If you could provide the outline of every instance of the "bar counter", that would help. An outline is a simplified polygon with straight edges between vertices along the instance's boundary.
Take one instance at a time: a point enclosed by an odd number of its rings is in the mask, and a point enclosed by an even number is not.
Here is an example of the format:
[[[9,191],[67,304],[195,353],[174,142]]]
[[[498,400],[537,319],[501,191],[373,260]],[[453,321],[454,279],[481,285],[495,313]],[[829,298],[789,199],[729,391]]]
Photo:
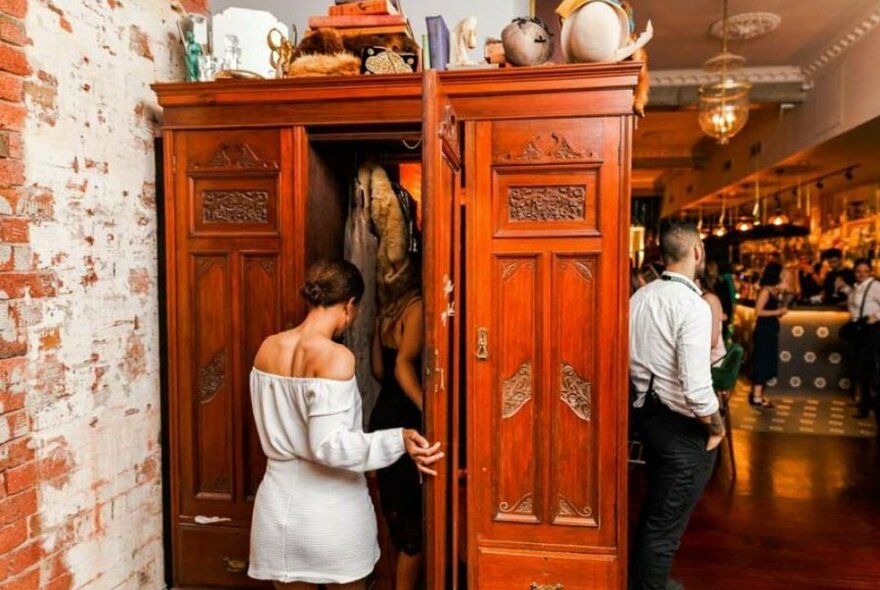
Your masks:
[[[796,306],[780,319],[779,352],[779,373],[776,381],[768,383],[768,388],[793,393],[839,392],[849,390],[852,383],[852,374],[850,364],[850,345],[839,337],[840,327],[850,320],[850,314],[839,307]],[[736,307],[734,325],[734,340],[745,347],[747,363],[750,358],[753,345],[753,335],[756,318],[753,303],[740,301]],[[749,375],[748,363],[744,374]]]

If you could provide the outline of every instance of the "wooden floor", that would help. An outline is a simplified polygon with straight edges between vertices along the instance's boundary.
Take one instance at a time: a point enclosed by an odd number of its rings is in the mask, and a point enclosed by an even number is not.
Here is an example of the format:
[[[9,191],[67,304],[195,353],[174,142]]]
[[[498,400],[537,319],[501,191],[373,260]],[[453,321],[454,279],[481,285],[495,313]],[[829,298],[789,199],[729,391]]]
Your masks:
[[[847,590],[880,589],[880,444],[874,439],[788,434],[753,433],[738,430],[733,432],[739,477],[731,485],[725,452],[713,479],[693,515],[673,566],[673,577],[682,581],[687,590]],[[633,513],[644,484],[638,470],[632,473]]]

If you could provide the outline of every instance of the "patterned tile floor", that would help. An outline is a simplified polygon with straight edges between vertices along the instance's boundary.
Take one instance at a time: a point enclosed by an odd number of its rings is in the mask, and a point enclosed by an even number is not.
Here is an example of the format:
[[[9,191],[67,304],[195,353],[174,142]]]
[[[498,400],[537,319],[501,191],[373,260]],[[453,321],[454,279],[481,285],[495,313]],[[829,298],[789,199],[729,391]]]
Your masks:
[[[755,432],[759,432],[858,437],[876,437],[876,425],[873,417],[859,420],[853,417],[855,408],[848,405],[851,398],[843,393],[794,393],[778,390],[767,393],[777,407],[761,411],[748,405],[749,384],[741,380],[730,402],[732,424],[734,428]]]

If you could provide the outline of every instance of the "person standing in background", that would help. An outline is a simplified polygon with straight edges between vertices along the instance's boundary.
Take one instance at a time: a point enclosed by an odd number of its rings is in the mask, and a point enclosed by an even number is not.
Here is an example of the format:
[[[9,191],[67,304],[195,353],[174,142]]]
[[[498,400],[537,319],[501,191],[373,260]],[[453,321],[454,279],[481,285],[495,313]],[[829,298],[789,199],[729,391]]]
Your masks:
[[[693,224],[676,223],[661,236],[661,249],[666,269],[659,279],[638,290],[631,298],[630,331],[630,378],[636,395],[633,405],[633,418],[644,446],[649,483],[647,500],[643,506],[630,563],[632,590],[664,590],[683,587],[668,579],[671,565],[689,518],[710,477],[716,456],[716,449],[725,434],[717,397],[713,389],[710,363],[711,311],[693,280],[703,269],[705,253],[699,232]]]
[[[765,267],[759,283],[760,288],[755,305],[756,324],[753,337],[752,380],[752,388],[749,399],[749,404],[754,407],[763,408],[773,408],[774,404],[764,395],[764,390],[768,382],[777,377],[778,371],[780,318],[786,314],[788,309],[780,304],[779,300],[783,289],[782,276],[783,266],[777,262],[771,262]]]
[[[848,307],[852,322],[859,324],[858,334],[853,341],[853,366],[858,377],[857,386],[859,395],[858,410],[854,417],[861,419],[869,417],[871,409],[875,411],[875,417],[880,421],[878,414],[878,387],[880,379],[880,371],[878,365],[878,356],[880,356],[880,291],[880,285],[873,276],[870,261],[866,259],[858,259],[854,265],[856,283],[854,287],[847,286],[843,288],[848,294]]]
[[[839,280],[844,270],[842,263],[842,251],[836,248],[826,250],[823,254],[823,258],[827,263],[828,269],[824,277],[822,299],[823,303],[827,305],[836,305],[847,301],[847,295],[840,290],[842,284]]]

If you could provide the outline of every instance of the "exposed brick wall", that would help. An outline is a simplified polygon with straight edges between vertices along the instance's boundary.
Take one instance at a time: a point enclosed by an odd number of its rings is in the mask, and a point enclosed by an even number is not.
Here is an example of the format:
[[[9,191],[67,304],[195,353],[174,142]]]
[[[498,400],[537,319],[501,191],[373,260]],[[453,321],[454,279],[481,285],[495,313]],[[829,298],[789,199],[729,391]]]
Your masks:
[[[163,587],[160,445],[160,414],[155,179],[152,139],[156,131],[157,109],[150,82],[182,79],[182,53],[176,38],[176,21],[182,11],[204,11],[205,0],[0,0],[0,590]]]

